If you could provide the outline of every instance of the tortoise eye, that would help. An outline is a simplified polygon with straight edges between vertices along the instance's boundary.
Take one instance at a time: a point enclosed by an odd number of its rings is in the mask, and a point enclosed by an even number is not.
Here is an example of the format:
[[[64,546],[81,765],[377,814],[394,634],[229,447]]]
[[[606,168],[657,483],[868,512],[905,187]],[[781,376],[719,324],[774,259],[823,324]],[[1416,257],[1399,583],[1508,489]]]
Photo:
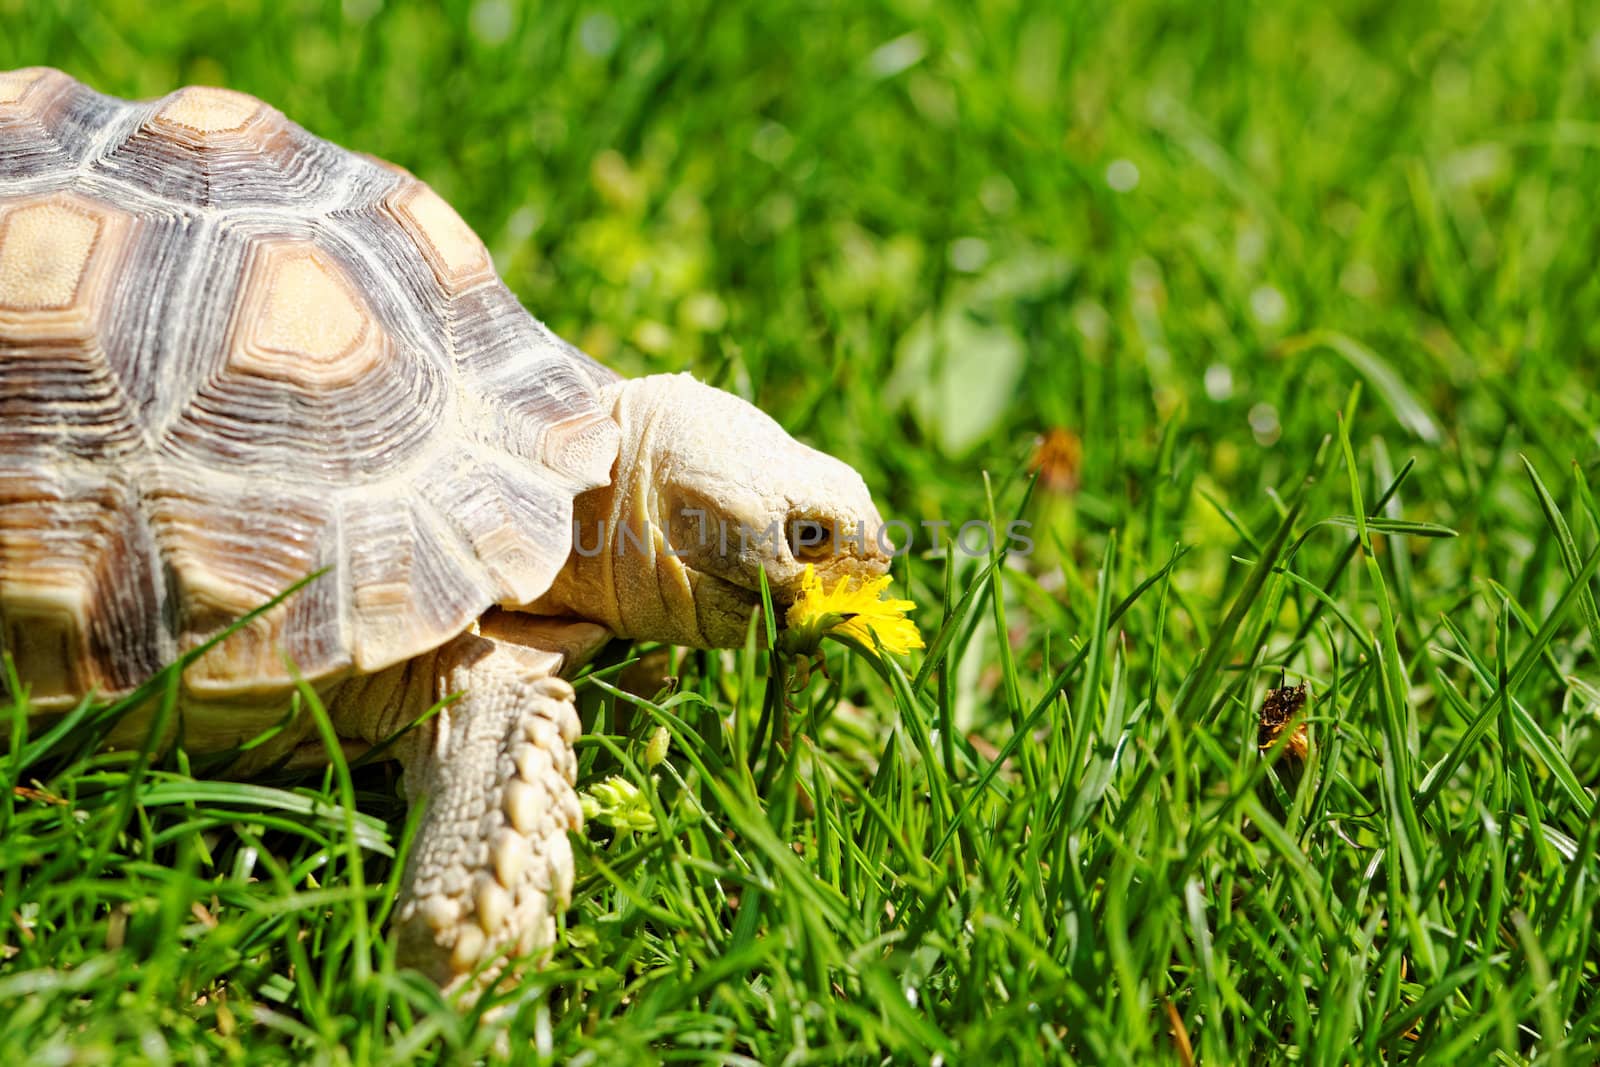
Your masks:
[[[786,530],[787,543],[792,554],[796,559],[806,562],[816,562],[831,556],[834,551],[834,537],[831,523],[822,520],[801,517],[789,520]]]

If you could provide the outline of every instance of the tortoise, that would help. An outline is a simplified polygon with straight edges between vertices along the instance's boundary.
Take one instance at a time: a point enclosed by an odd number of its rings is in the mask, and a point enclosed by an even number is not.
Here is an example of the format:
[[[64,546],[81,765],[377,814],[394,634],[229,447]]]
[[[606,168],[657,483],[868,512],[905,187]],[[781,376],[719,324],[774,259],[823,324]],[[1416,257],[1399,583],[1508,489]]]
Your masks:
[[[132,692],[182,656],[177,712],[160,744],[225,754],[289,721],[228,771],[328,759],[309,714],[291,716],[298,677],[314,688],[351,753],[390,743],[409,800],[426,803],[394,916],[399,957],[447,986],[496,961],[549,949],[574,880],[569,832],[581,829],[573,744],[581,730],[568,677],[612,637],[710,648],[743,643],[765,579],[777,604],[792,602],[808,564],[829,578],[882,575],[889,559],[880,539],[839,533],[882,528],[863,478],[845,463],[801,444],[752,404],[679,373],[624,379],[545,329],[499,279],[485,245],[441,197],[404,169],[317,138],[259,99],[228,89],[190,86],[148,103],[112,99],[51,68],[0,73],[0,636],[37,715]],[[152,699],[125,718],[110,743],[138,745],[149,730]]]

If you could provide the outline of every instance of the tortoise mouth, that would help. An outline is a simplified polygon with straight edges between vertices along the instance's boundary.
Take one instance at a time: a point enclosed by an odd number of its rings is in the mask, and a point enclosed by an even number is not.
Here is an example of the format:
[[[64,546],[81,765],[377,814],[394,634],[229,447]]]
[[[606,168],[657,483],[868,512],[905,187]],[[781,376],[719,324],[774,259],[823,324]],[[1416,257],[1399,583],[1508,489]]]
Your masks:
[[[694,581],[694,595],[698,625],[707,647],[737,647],[744,644],[751,619],[762,615],[762,599],[760,590],[702,571],[691,571]],[[775,621],[780,632],[785,628],[787,610],[795,597],[774,586],[770,586]],[[764,624],[758,623],[758,634]]]

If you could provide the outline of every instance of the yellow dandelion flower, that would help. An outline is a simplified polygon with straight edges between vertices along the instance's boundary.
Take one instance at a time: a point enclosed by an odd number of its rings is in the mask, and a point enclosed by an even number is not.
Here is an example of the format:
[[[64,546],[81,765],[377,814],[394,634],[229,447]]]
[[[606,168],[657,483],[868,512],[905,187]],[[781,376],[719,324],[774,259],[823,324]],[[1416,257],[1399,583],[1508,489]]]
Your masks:
[[[796,652],[814,652],[823,637],[833,634],[850,637],[871,650],[877,642],[886,651],[900,655],[925,646],[915,623],[905,615],[916,606],[910,600],[880,599],[892,580],[885,576],[858,583],[854,578],[841,578],[830,591],[825,589],[813,566],[808,564],[802,577],[800,594],[789,608],[786,617],[785,646]]]

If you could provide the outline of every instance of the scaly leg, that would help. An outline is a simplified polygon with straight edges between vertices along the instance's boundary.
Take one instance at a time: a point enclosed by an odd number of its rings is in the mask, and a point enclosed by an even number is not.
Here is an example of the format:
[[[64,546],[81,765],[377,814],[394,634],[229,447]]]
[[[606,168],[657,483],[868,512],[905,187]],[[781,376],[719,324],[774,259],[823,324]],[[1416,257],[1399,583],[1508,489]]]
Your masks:
[[[556,675],[567,655],[490,635],[494,628],[485,626],[486,636],[464,635],[439,652],[435,672],[437,695],[462,694],[436,716],[430,728],[400,752],[408,795],[427,806],[410,854],[397,915],[400,961],[429,974],[449,989],[461,983],[480,962],[500,955],[526,955],[554,942],[556,914],[569,903],[575,867],[568,832],[583,826],[575,788],[576,761],[573,746],[580,729],[571,686]]]

